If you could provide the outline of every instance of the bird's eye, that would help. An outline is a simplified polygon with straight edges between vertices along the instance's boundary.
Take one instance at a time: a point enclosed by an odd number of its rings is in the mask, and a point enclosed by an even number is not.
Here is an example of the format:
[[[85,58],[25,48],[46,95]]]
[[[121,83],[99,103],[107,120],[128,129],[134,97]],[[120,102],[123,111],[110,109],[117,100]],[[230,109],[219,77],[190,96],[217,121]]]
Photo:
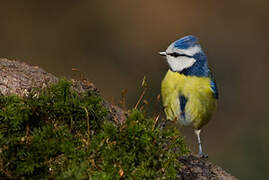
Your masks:
[[[182,54],[177,52],[172,52],[174,53],[168,53],[166,54],[176,58],[177,57],[182,56],[191,58],[194,56],[190,56],[186,54]]]
[[[176,57],[180,56],[180,54],[175,52],[174,52],[172,53],[167,54],[174,57]]]

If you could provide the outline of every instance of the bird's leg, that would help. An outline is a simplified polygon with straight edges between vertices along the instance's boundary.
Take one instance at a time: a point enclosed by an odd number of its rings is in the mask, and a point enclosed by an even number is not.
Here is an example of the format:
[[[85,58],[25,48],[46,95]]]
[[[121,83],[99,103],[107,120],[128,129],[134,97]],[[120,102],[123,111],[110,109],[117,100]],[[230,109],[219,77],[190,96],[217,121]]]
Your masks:
[[[194,130],[197,137],[199,149],[199,155],[200,155],[204,154],[202,152],[202,146],[200,138],[200,134],[201,130]]]
[[[202,146],[201,142],[200,135],[201,130],[200,129],[198,130],[194,130],[197,137],[199,149],[199,156],[205,158],[209,157],[207,156],[209,155],[203,154],[202,150]]]

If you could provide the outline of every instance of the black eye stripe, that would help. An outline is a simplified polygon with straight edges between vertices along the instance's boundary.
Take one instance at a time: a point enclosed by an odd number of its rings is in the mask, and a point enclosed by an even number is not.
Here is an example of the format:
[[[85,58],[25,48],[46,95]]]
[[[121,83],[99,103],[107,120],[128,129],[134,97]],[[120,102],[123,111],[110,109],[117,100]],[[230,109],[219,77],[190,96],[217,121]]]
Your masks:
[[[190,56],[188,55],[175,52],[171,53],[167,53],[167,55],[169,55],[173,57],[179,57],[180,56],[192,58],[194,56]]]
[[[175,52],[171,53],[168,53],[166,54],[174,57],[176,57],[180,56],[180,54]]]

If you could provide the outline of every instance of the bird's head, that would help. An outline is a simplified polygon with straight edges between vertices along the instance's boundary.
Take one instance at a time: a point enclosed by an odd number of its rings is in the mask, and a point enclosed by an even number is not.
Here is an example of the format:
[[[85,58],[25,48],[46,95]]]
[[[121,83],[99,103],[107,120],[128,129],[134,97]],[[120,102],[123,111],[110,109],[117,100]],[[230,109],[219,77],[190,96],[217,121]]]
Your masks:
[[[208,72],[206,56],[198,42],[197,38],[191,35],[189,35],[184,37],[177,40],[169,45],[165,52],[159,52],[160,55],[165,56],[166,56],[167,61],[171,70],[177,72],[182,73],[186,75],[207,76]]]

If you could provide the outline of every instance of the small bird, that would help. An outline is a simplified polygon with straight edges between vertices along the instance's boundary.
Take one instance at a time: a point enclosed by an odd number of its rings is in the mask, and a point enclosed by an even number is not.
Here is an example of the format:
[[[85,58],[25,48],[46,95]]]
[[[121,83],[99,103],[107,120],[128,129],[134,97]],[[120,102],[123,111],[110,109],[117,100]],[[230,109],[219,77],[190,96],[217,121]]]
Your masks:
[[[218,92],[216,84],[207,62],[207,58],[200,45],[197,38],[191,35],[189,35],[175,41],[169,45],[165,52],[159,52],[160,55],[165,56],[169,66],[169,69],[161,85],[161,92],[163,105],[167,120],[174,121],[178,121],[180,126],[189,126],[193,128],[197,137],[199,148],[199,155],[202,157],[206,157],[203,153],[200,137],[201,128],[208,123],[214,111],[215,111],[218,97]]]

